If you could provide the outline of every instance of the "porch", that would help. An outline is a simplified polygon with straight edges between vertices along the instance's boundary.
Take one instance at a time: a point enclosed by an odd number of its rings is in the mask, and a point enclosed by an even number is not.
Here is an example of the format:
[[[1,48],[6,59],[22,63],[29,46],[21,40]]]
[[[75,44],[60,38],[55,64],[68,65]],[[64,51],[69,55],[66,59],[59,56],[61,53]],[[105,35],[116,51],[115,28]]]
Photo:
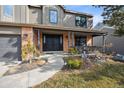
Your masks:
[[[92,46],[93,44],[93,37],[95,36],[99,36],[104,35],[103,33],[99,33],[91,31],[83,32],[85,31],[80,32],[82,31],[78,32],[80,31],[69,31],[63,30],[59,29],[61,30],[46,29],[42,29],[34,28],[33,31],[33,41],[35,46],[42,52],[48,52],[57,51],[68,52],[69,48],[74,47],[82,46],[81,45],[82,43],[87,45],[88,46]]]

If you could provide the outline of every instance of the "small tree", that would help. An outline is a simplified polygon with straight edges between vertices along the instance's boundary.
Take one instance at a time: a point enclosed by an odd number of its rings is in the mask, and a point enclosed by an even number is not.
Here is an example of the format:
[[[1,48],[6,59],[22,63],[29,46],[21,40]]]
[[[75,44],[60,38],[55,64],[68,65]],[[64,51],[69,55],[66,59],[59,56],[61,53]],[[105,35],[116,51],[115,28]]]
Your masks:
[[[22,47],[22,57],[23,61],[30,61],[28,62],[32,63],[32,57],[35,56],[39,56],[40,54],[40,53],[36,47],[32,44],[31,43],[29,40],[28,43]]]
[[[103,8],[103,12],[102,15],[104,19],[103,21],[104,23],[110,25],[108,26],[113,26],[115,29],[115,34],[117,34],[121,36],[124,35],[124,6],[122,5],[100,5],[97,7],[102,7]]]

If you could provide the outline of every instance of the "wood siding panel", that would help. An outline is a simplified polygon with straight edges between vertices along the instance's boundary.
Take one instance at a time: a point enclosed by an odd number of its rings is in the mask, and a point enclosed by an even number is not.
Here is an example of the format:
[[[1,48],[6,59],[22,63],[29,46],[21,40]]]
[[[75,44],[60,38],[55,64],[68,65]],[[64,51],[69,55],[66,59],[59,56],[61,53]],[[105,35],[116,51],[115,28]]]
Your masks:
[[[33,37],[34,36],[33,38],[34,44],[38,49],[38,31],[34,31],[33,35],[34,33]]]
[[[43,35],[41,31],[40,33],[40,50],[42,53],[43,49]]]

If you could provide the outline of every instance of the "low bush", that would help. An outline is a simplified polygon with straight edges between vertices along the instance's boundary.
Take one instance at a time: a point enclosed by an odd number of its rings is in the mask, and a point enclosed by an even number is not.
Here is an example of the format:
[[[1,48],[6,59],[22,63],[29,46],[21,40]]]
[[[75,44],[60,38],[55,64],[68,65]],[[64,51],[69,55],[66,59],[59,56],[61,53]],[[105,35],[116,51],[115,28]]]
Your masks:
[[[81,65],[81,61],[79,60],[75,60],[69,59],[67,62],[67,66],[72,69],[79,69]]]
[[[69,48],[69,52],[72,54],[78,54],[79,53],[77,49],[78,48]]]

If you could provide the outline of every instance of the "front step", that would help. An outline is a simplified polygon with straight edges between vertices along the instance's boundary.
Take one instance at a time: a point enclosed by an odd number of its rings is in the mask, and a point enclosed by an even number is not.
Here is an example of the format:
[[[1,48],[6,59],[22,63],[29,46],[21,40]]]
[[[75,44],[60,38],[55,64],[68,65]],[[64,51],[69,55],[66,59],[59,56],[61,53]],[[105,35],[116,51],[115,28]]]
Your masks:
[[[65,54],[67,52],[59,51],[46,51],[42,53],[46,54]]]

